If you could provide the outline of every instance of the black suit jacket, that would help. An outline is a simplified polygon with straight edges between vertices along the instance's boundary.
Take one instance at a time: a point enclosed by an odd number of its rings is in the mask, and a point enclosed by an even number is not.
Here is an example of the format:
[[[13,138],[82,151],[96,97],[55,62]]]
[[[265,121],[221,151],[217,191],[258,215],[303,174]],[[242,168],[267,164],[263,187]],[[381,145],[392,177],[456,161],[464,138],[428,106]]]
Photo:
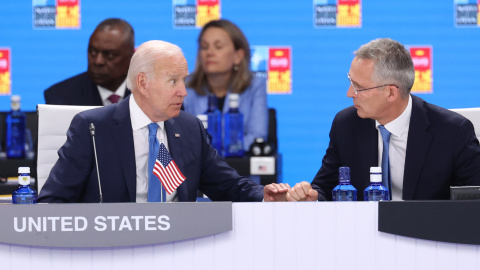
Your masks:
[[[91,80],[86,72],[80,74],[60,82],[52,86],[43,92],[46,104],[61,105],[72,105],[95,106],[103,106],[103,104],[96,84]],[[126,89],[124,98],[130,94],[130,90]]]
[[[430,104],[418,97],[412,95],[412,112],[410,122],[407,145],[403,184],[403,192],[402,196],[404,200],[440,200],[449,199],[449,187],[456,185],[480,185],[480,146],[475,134],[473,125],[469,120],[458,114],[440,107]],[[318,200],[332,200],[332,190],[338,183],[338,168],[342,166],[350,166],[352,185],[357,188],[357,200],[363,200],[363,190],[369,186],[369,167],[378,166],[378,135],[374,120],[360,118],[355,108],[351,106],[339,112],[334,119],[330,133],[330,143],[322,162],[322,166],[312,182],[312,187],[319,192]]]
[[[40,193],[38,202],[99,202],[99,190],[94,157],[92,138],[89,132],[89,123],[94,123],[96,128],[95,135],[101,184],[104,202],[136,202],[136,169],[133,136],[130,116],[129,97],[119,103],[79,113],[74,117],[67,133],[67,141],[58,152],[59,157]],[[209,144],[202,124],[196,117],[182,111],[179,116],[165,121],[165,125],[170,153],[182,173],[186,176],[186,180],[178,187],[177,194],[179,201],[195,201],[199,189],[211,199],[218,201],[263,201],[263,186],[258,185],[246,178],[242,177],[219,156],[214,148]]]

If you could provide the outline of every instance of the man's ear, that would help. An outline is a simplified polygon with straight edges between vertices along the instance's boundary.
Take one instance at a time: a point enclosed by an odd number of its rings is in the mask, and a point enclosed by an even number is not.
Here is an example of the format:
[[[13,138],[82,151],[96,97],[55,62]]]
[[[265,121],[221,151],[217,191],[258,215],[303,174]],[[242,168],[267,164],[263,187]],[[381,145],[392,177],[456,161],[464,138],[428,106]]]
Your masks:
[[[145,73],[143,72],[141,72],[137,75],[136,80],[137,88],[140,93],[144,96],[148,95],[147,94],[146,87],[147,89],[148,79]]]
[[[391,102],[392,102],[400,98],[402,98],[401,95],[400,89],[397,86],[393,85],[389,85],[385,86],[387,87],[386,91],[388,91],[387,96],[387,100]]]

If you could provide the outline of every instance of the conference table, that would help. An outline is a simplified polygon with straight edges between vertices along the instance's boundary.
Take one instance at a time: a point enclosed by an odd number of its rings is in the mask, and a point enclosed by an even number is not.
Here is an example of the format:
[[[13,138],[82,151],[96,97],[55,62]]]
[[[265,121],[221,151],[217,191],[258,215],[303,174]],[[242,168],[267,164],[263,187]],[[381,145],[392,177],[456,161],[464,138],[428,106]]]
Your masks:
[[[8,230],[11,216],[20,217],[24,211],[39,214],[56,212],[54,206],[73,215],[77,212],[93,213],[115,209],[138,212],[148,208],[160,210],[169,207],[183,215],[204,211],[205,217],[196,215],[195,222],[185,220],[185,225],[202,227],[203,222],[213,221],[213,225],[220,222],[215,221],[218,211],[210,207],[222,206],[226,213],[226,227],[231,226],[223,232],[189,239],[162,242],[158,237],[158,243],[140,244],[132,240],[133,245],[125,244],[119,246],[89,247],[82,243],[83,247],[53,247],[6,243],[0,244],[0,255],[1,269],[25,268],[29,269],[68,270],[83,269],[143,269],[263,269],[449,269],[480,269],[480,252],[478,244],[460,244],[414,238],[379,231],[379,207],[383,216],[392,212],[390,206],[400,206],[392,202],[388,203],[366,202],[324,202],[264,203],[192,203],[148,204],[89,204],[35,205],[21,206],[5,204],[0,205],[0,212],[6,224],[0,234],[2,240],[12,232]],[[474,207],[468,211],[478,214],[480,202],[470,202]],[[99,236],[95,243],[109,242]],[[64,242],[69,244],[69,234],[66,232]],[[42,235],[41,231],[34,234]]]

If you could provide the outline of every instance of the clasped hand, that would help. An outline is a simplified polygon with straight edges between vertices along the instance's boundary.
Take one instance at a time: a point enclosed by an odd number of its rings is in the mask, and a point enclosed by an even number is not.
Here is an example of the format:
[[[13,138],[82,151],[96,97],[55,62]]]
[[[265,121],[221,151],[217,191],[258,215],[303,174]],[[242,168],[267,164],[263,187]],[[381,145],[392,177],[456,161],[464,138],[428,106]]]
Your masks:
[[[274,183],[264,186],[264,201],[267,202],[292,201],[317,201],[318,196],[318,192],[311,187],[310,183],[303,181],[303,182],[295,184],[294,188],[290,188],[289,184],[285,183]]]

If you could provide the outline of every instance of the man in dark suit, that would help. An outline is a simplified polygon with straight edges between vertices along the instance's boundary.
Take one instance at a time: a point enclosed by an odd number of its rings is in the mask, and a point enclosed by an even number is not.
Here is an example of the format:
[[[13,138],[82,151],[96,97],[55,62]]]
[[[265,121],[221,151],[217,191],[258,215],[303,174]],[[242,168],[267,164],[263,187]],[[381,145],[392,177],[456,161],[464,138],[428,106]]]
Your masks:
[[[131,25],[123,19],[111,18],[103,21],[97,26],[90,38],[88,48],[88,71],[65,80],[54,85],[44,91],[44,95],[46,104],[100,106],[119,102],[131,93],[126,87],[126,77],[130,60],[134,52],[135,41],[134,40],[134,31]]]
[[[362,46],[355,53],[348,76],[351,84],[346,95],[352,98],[354,105],[339,112],[334,119],[330,133],[330,142],[320,169],[311,184],[304,182],[295,185],[286,196],[286,200],[332,200],[332,190],[338,183],[338,171],[340,166],[348,166],[351,170],[351,183],[357,190],[357,200],[363,200],[363,191],[369,184],[369,168],[384,165],[384,158],[389,158],[389,170],[384,169],[385,185],[391,188],[393,200],[444,200],[450,198],[449,186],[480,185],[480,147],[471,122],[458,114],[428,103],[410,93],[415,77],[413,62],[408,51],[399,43],[390,39],[376,39]],[[385,151],[381,129],[386,129],[390,134],[389,145]],[[389,153],[383,158],[383,152]]]
[[[132,58],[126,83],[133,93],[120,103],[79,113],[73,119],[67,134],[67,140],[63,147],[58,151],[59,157],[41,191],[38,202],[100,202],[100,192],[103,192],[103,202],[142,202],[153,201],[150,192],[161,192],[162,187],[158,178],[153,177],[149,155],[158,153],[159,146],[155,147],[155,143],[165,146],[179,170],[187,178],[172,194],[159,196],[166,201],[195,201],[198,189],[213,200],[232,201],[262,201],[265,191],[265,201],[275,200],[277,196],[285,196],[288,187],[282,184],[276,184],[263,187],[241,176],[225,162],[208,142],[203,126],[200,121],[193,116],[180,110],[183,100],[186,95],[185,80],[188,74],[188,66],[180,48],[170,43],[159,41],[150,41],[141,45]],[[90,123],[94,123],[100,178],[98,180],[92,140],[89,130]]]

